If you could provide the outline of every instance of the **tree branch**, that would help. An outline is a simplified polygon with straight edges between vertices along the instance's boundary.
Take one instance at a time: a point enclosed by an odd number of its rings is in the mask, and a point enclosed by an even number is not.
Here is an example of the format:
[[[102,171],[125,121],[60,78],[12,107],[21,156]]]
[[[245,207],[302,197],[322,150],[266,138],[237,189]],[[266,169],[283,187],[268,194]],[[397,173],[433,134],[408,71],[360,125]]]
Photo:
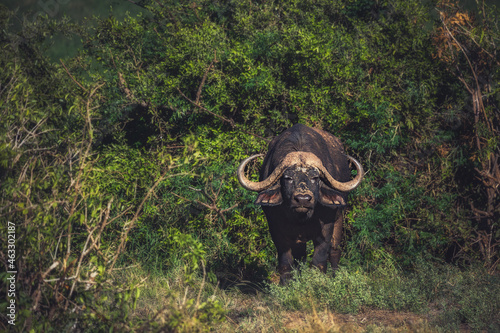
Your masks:
[[[65,70],[72,80],[82,89],[86,92],[88,92],[88,90],[81,85],[72,75],[69,71],[68,68],[67,68],[61,58],[60,61]]]

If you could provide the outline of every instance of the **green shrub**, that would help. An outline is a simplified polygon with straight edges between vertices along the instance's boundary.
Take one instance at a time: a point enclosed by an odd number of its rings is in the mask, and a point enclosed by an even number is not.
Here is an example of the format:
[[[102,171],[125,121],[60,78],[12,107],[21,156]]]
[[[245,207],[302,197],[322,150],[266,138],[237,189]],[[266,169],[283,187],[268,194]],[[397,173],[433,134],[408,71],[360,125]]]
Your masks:
[[[338,271],[333,279],[328,274],[324,274],[315,269],[303,268],[300,272],[296,272],[294,279],[285,287],[270,285],[270,294],[288,309],[299,310],[323,310],[327,308],[336,312],[347,313],[356,313],[364,307],[371,307],[392,310],[407,310],[420,311],[426,300],[419,290],[420,286],[411,284],[411,278],[404,276],[402,272],[392,266],[381,266],[372,272],[367,272],[361,269],[354,267],[347,268],[343,267]]]
[[[486,274],[484,268],[470,268],[465,271],[450,265],[436,265],[421,261],[410,271],[404,271],[396,267],[388,260],[385,265],[381,264],[370,272],[355,266],[341,267],[334,278],[314,268],[301,267],[300,272],[296,271],[294,277],[288,285],[282,286],[272,284],[268,286],[270,298],[287,309],[307,312],[327,310],[343,313],[356,313],[363,309],[369,308],[426,313],[437,310],[439,315],[433,319],[439,326],[457,329],[462,322],[467,323],[471,328],[479,330],[490,329],[497,329],[499,325],[497,314],[500,309],[500,303],[497,295],[500,289],[500,279]]]
[[[24,328],[46,330],[60,318],[62,327],[71,327],[81,314],[89,326],[93,314],[107,319],[93,329],[139,327],[148,323],[116,313],[132,311],[136,286],[126,283],[116,292],[109,278],[115,269],[141,262],[148,273],[167,274],[183,266],[183,279],[195,284],[205,264],[206,282],[218,280],[224,288],[244,280],[253,284],[268,280],[277,261],[262,211],[253,205],[255,195],[240,188],[234,173],[240,161],[253,153],[265,153],[268,141],[288,127],[299,122],[332,132],[344,141],[347,153],[356,156],[368,171],[361,187],[351,194],[347,215],[344,266],[334,280],[305,269],[293,282],[298,289],[270,287],[271,294],[281,295],[289,309],[325,308],[354,313],[365,306],[424,311],[437,289],[444,312],[481,330],[499,305],[486,296],[498,283],[488,275],[498,271],[498,176],[499,136],[498,54],[498,11],[489,8],[474,17],[453,1],[424,3],[420,1],[312,1],[262,2],[222,0],[187,3],[167,0],[136,2],[142,8],[120,20],[112,15],[79,23],[40,16],[15,28],[14,14],[0,8],[0,42],[0,216],[16,225],[20,319]],[[468,272],[449,273],[449,279],[461,279],[454,289],[447,289],[444,276],[433,268],[413,268],[419,258],[429,262],[483,263],[489,271],[478,273],[476,289]],[[82,41],[81,50],[56,63],[47,57],[47,38],[59,33]],[[188,312],[181,312],[179,322],[192,313],[200,314],[193,323],[208,328],[222,316],[216,303],[195,302]],[[251,177],[256,180],[258,163],[250,166]],[[185,327],[167,320],[170,329]],[[7,253],[6,242],[0,242],[0,251]],[[6,234],[7,225],[1,224],[0,231]]]

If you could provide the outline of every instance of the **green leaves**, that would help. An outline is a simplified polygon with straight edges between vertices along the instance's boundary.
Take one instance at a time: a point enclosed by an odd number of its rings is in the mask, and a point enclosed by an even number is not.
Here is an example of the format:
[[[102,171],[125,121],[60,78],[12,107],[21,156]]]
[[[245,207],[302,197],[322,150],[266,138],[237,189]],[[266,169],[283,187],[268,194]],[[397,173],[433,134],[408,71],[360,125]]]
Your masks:
[[[411,269],[416,258],[459,259],[468,262],[486,257],[493,266],[498,255],[494,248],[498,237],[495,183],[489,185],[498,150],[498,86],[498,63],[494,47],[498,36],[491,18],[482,14],[484,21],[476,21],[450,4],[447,21],[435,22],[433,6],[417,1],[302,1],[270,2],[201,0],[194,3],[174,1],[139,2],[148,10],[119,19],[113,16],[92,19],[92,24],[79,24],[43,18],[17,32],[9,26],[9,17],[2,17],[0,64],[0,150],[1,204],[3,216],[23,227],[20,239],[26,271],[37,275],[36,282],[29,276],[19,278],[27,308],[38,308],[25,315],[45,318],[74,301],[92,303],[101,310],[88,315],[128,325],[136,288],[126,286],[117,294],[105,283],[108,270],[139,262],[158,275],[180,267],[191,289],[203,274],[218,280],[249,279],[256,283],[268,278],[276,259],[263,214],[253,205],[254,195],[240,188],[234,173],[238,164],[252,153],[265,153],[270,139],[297,122],[324,129],[341,138],[348,154],[356,156],[368,171],[362,186],[350,195],[344,261],[372,268],[384,263]],[[378,297],[375,289],[347,304],[329,299],[330,305],[355,311],[363,304],[399,309],[422,300],[410,291],[406,305],[395,303],[401,292],[382,281],[404,284],[385,276],[378,281],[389,296]],[[184,319],[194,314],[197,322],[217,322],[223,314],[220,304],[194,296],[183,300],[184,310],[172,308],[171,327],[182,327]],[[79,35],[83,44],[77,55],[53,64],[45,55],[44,37],[58,32]],[[343,272],[339,277],[349,288],[334,284],[332,298],[364,293],[362,289],[375,288],[365,276]],[[466,54],[480,78],[480,98],[470,98],[472,76]],[[324,288],[316,285],[305,288],[322,300]],[[456,35],[456,42],[447,35],[443,25],[448,23]],[[260,164],[250,165],[250,177],[256,179]],[[483,101],[481,112],[473,112],[473,101]],[[128,314],[122,322],[113,306]],[[454,43],[467,46],[465,55]]]

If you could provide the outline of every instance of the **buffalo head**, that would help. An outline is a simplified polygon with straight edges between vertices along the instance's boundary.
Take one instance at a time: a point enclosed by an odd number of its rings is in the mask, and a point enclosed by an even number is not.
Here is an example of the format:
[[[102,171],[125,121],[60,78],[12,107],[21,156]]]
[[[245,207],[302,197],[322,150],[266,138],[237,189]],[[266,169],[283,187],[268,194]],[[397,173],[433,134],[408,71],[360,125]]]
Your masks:
[[[245,177],[244,170],[247,164],[255,158],[262,156],[262,154],[258,154],[245,159],[240,165],[237,172],[238,178],[242,186],[249,190],[259,192],[256,203],[263,206],[272,206],[283,205],[289,208],[287,211],[297,215],[301,220],[312,218],[315,208],[318,204],[333,207],[345,207],[344,195],[340,192],[347,192],[356,188],[363,178],[364,172],[360,163],[352,157],[346,156],[356,165],[357,175],[353,180],[346,182],[341,182],[337,180],[328,172],[319,158],[311,152],[290,152],[266,179],[259,182],[252,182]]]

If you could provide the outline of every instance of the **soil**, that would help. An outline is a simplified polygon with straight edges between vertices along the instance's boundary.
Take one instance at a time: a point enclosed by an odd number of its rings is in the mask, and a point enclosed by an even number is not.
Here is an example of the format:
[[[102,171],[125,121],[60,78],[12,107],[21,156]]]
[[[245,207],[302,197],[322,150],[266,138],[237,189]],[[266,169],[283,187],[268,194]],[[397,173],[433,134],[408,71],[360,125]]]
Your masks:
[[[376,329],[388,332],[430,332],[434,331],[428,323],[427,318],[410,312],[399,312],[384,310],[376,310],[366,309],[362,312],[355,315],[351,314],[341,314],[329,312],[324,312],[305,315],[304,313],[298,312],[289,313],[285,326],[287,329],[294,330],[301,332],[364,332],[370,328],[376,331]]]

